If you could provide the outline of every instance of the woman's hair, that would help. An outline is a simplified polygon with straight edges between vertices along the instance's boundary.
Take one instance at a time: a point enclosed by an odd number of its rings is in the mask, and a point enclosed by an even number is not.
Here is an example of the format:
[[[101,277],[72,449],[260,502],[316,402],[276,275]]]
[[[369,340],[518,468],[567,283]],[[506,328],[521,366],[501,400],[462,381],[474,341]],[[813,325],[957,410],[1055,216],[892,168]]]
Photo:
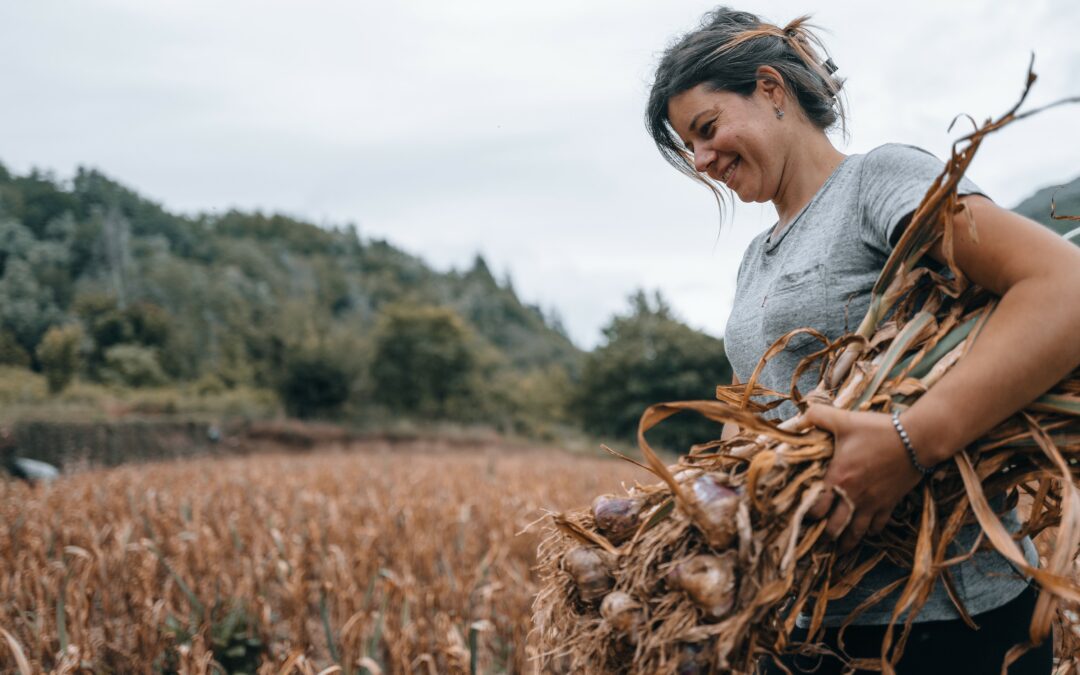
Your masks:
[[[845,112],[839,94],[843,81],[832,74],[836,69],[819,38],[808,29],[808,16],[799,17],[783,28],[764,22],[754,14],[720,7],[704,16],[698,28],[681,37],[665,50],[657,70],[647,106],[646,127],[664,158],[681,172],[705,184],[722,204],[721,185],[696,171],[692,157],[670,125],[667,108],[672,98],[700,84],[705,84],[716,91],[729,91],[748,97],[757,89],[757,68],[768,65],[777,70],[783,78],[782,84],[812,124],[824,131],[839,123],[844,128]],[[826,60],[819,59],[818,50],[826,56]]]

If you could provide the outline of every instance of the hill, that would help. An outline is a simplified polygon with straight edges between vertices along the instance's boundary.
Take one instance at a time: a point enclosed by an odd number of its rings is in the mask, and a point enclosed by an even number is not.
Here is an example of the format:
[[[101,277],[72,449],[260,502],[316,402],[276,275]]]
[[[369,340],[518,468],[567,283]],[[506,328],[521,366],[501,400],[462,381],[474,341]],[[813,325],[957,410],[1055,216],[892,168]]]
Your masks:
[[[468,270],[439,273],[417,258],[380,239],[363,239],[353,226],[327,229],[284,215],[231,211],[219,216],[205,214],[192,217],[172,213],[99,172],[80,168],[69,184],[39,172],[15,177],[0,165],[0,276],[13,291],[10,266],[20,259],[31,263],[34,279],[24,279],[23,290],[34,290],[39,317],[28,306],[21,321],[4,322],[25,349],[33,350],[46,324],[78,310],[88,296],[105,295],[124,306],[151,301],[191,328],[183,339],[193,346],[172,365],[178,376],[194,376],[211,362],[257,360],[266,348],[249,334],[251,327],[270,332],[279,316],[298,301],[321,322],[368,324],[384,304],[404,301],[445,305],[457,310],[481,336],[520,369],[556,362],[570,367],[580,355],[555,318],[520,300],[509,281],[498,283],[480,255]],[[232,345],[229,334],[244,338]]]
[[[479,254],[468,269],[442,272],[382,239],[363,237],[354,226],[324,228],[287,215],[233,210],[223,214],[177,215],[94,169],[80,168],[70,181],[39,171],[17,176],[0,165],[0,363],[42,370],[44,338],[51,327],[75,326],[76,332],[54,337],[49,358],[56,359],[67,339],[84,380],[134,385],[210,380],[218,385],[274,388],[281,382],[291,357],[300,352],[319,352],[353,377],[347,385],[354,393],[372,385],[364,378],[375,352],[378,321],[388,308],[425,313],[424,307],[441,307],[460,318],[477,380],[488,390],[487,401],[500,401],[521,378],[568,384],[580,370],[583,353],[570,341],[556,316],[520,299],[509,280],[497,281]],[[471,398],[466,408],[484,407]]]
[[[1064,234],[1080,227],[1080,222],[1067,220],[1055,220],[1050,217],[1050,205],[1053,198],[1057,215],[1080,215],[1080,176],[1061,186],[1051,186],[1039,190],[1016,206],[1013,210],[1046,225],[1060,234]]]

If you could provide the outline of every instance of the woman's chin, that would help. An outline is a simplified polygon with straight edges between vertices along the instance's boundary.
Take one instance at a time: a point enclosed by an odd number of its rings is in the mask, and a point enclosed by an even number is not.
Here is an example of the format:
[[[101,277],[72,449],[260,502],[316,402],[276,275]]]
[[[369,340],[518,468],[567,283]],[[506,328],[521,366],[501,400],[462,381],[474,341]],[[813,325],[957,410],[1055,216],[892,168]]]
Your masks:
[[[729,191],[742,203],[762,203],[770,201],[770,199],[762,196],[761,192],[755,192],[744,185],[733,187],[729,187]]]
[[[725,185],[728,189],[740,202],[749,203],[753,200],[753,195],[747,190],[747,186],[740,180],[734,180],[743,177],[739,176],[733,176],[731,182]]]
[[[738,188],[729,187],[729,191],[742,203],[751,203],[758,200],[753,199],[753,196]]]

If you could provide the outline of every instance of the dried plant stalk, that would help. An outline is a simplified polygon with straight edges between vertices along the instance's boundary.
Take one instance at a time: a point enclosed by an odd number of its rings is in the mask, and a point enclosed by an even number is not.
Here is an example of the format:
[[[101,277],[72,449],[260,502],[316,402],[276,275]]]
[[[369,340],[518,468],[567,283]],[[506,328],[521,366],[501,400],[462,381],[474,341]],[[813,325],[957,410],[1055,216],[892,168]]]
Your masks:
[[[454,448],[439,440],[393,444],[377,441],[300,453],[261,452],[255,455],[132,464],[65,475],[49,486],[0,480],[0,673],[294,673],[408,673],[531,672],[527,636],[537,581],[533,572],[539,533],[520,533],[550,509],[568,508],[641,473],[639,469],[603,458],[585,458],[547,448],[526,449],[502,444],[485,448]]]

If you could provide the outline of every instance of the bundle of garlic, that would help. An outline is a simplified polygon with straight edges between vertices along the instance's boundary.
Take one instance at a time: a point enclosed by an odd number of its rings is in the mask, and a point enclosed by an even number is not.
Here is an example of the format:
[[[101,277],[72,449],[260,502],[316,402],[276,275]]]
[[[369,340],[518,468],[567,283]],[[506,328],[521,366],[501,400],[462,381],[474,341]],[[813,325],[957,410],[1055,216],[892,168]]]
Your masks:
[[[901,654],[911,624],[937,580],[949,585],[948,568],[959,560],[947,554],[948,544],[963,524],[977,520],[989,544],[1037,582],[1042,592],[1031,627],[1033,638],[1048,636],[1057,608],[1080,604],[1080,587],[1072,573],[1080,545],[1080,369],[962,452],[905,499],[882,534],[863,540],[873,555],[840,554],[824,534],[825,521],[804,522],[804,516],[824,488],[823,479],[832,450],[832,437],[803,423],[801,414],[778,425],[761,417],[781,400],[792,400],[803,411],[809,399],[848,409],[888,411],[907,408],[965,354],[997,302],[991,294],[969,283],[951,260],[952,279],[916,265],[940,236],[945,238],[946,257],[951,256],[952,214],[961,211],[955,187],[985,135],[1036,111],[1017,113],[1035,77],[1030,71],[1024,94],[1011,111],[957,141],[945,169],[926,195],[878,279],[867,315],[857,331],[832,342],[810,328],[791,332],[769,348],[746,385],[718,387],[717,400],[661,404],[646,410],[639,428],[639,445],[658,484],[633,486],[625,496],[601,495],[591,509],[559,514],[539,550],[542,587],[534,603],[534,632],[542,671],[662,673],[753,672],[762,658],[794,651],[814,652],[828,602],[843,597],[885,556],[911,570],[893,610],[893,625],[907,611],[907,621],[887,633],[881,659],[851,664],[889,672]],[[736,437],[697,445],[674,466],[666,466],[645,441],[645,432],[671,415],[692,410],[720,423],[734,422],[741,429]],[[1043,568],[1031,568],[988,502],[997,496],[1014,505],[1020,492],[1030,496],[1030,509],[1023,517],[1023,533],[1032,535],[1060,525],[1053,551]],[[820,339],[823,348],[800,363],[788,395],[756,385],[763,364],[802,332]],[[794,386],[802,371],[819,367],[820,385],[804,398]],[[811,622],[807,641],[795,645],[790,639],[797,614],[808,610]],[[753,400],[757,396],[779,397],[767,405]],[[858,612],[883,599],[876,594]],[[1018,645],[1009,655],[1015,659],[1026,647]]]

